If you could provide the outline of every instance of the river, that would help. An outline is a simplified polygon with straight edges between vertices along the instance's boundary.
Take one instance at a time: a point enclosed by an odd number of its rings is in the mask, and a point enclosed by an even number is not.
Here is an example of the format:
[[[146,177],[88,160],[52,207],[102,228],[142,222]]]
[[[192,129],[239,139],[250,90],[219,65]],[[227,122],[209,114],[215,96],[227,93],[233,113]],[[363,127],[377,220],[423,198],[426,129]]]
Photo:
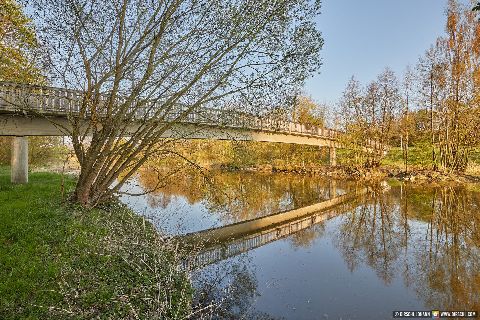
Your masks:
[[[328,212],[336,212],[328,219],[313,219],[309,226],[283,234],[277,233],[268,241],[244,248],[243,253],[230,256],[192,271],[192,280],[197,289],[196,302],[198,308],[210,305],[217,319],[391,319],[393,311],[424,310],[480,310],[480,193],[461,187],[438,187],[419,186],[390,182],[388,186],[370,186],[370,192]],[[177,236],[266,216],[319,203],[352,192],[362,186],[354,182],[329,180],[325,178],[280,174],[214,172],[206,176],[191,171],[174,177],[164,188],[149,194],[140,196],[123,196],[121,200],[137,212],[152,221],[161,233]],[[127,189],[131,192],[139,193],[154,188],[158,182],[153,171],[143,170]]]

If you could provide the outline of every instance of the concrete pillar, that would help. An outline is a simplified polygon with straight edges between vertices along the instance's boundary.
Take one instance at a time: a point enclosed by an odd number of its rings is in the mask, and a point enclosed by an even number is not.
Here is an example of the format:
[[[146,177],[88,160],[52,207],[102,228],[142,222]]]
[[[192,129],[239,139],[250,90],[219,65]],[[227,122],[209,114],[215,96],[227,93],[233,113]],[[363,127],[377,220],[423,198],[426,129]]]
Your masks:
[[[337,184],[336,180],[330,180],[329,187],[329,191],[330,199],[337,197]]]
[[[333,146],[332,145],[329,149],[330,152],[329,153],[330,165],[332,166],[336,166],[336,148]]]
[[[13,137],[12,145],[11,162],[11,182],[17,184],[23,184],[28,183],[28,138],[23,136]]]

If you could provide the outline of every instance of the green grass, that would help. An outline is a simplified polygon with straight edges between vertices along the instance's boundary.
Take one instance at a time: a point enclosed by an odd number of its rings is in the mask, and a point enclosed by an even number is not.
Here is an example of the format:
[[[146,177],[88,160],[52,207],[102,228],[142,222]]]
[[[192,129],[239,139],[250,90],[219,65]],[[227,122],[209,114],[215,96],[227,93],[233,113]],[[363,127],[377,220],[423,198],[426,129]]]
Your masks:
[[[430,146],[426,145],[419,145],[417,146],[409,147],[408,160],[408,165],[415,168],[422,168],[431,169],[432,165],[432,150]],[[386,157],[382,161],[382,165],[404,168],[404,165],[402,151],[400,147],[395,147],[390,149]],[[474,149],[469,153],[469,158],[470,164],[475,165],[480,165],[480,149]],[[436,150],[438,155],[440,150]]]
[[[478,165],[480,165],[480,148],[475,148],[475,149],[471,151],[469,156],[469,160]]]
[[[0,168],[0,319],[89,319],[93,318],[108,319],[132,318],[136,314],[141,318],[159,317],[177,319],[188,313],[192,291],[186,275],[176,270],[174,253],[160,238],[151,225],[121,205],[113,205],[107,209],[86,210],[70,205],[62,199],[61,175],[50,173],[34,173],[30,175],[30,183],[26,185],[10,185],[8,168]],[[73,178],[65,178],[65,192],[71,191],[74,185]]]
[[[432,168],[432,150],[427,146],[415,146],[409,148],[408,152],[408,165],[413,167],[422,168]],[[383,165],[399,167],[404,167],[403,156],[401,148],[395,147],[390,149],[386,157],[382,161]]]

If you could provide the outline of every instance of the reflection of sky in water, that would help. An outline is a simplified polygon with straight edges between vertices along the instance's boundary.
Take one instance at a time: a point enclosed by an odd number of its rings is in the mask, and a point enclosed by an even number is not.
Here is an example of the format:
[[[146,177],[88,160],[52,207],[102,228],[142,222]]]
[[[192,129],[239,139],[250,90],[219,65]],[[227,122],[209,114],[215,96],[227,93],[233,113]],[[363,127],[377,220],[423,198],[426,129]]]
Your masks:
[[[479,231],[480,221],[478,214],[479,195],[452,189],[429,189],[421,187],[404,189],[394,188],[376,197],[374,206],[371,198],[364,205],[332,219],[258,248],[209,266],[192,274],[197,289],[208,283],[219,292],[219,297],[224,293],[218,279],[223,279],[243,288],[236,297],[238,305],[231,309],[237,311],[237,315],[229,318],[238,319],[238,310],[247,319],[256,319],[263,315],[279,319],[390,319],[394,310],[420,310],[447,309],[468,310],[480,306],[480,274]],[[146,197],[125,197],[123,201],[140,213],[150,218],[165,230],[184,233],[226,224],[223,209],[215,212],[206,198],[193,203],[181,195],[174,195],[161,206],[150,206]],[[292,207],[291,196],[286,192],[276,200],[282,202],[279,207],[288,209]],[[227,271],[236,268],[249,271],[237,277]],[[137,187],[129,191],[139,192],[141,188]]]
[[[191,204],[182,196],[175,196],[171,197],[165,207],[159,206],[157,207],[148,205],[147,195],[137,196],[129,196],[125,195],[121,197],[121,201],[125,203],[136,212],[144,216],[154,223],[159,230],[168,233],[177,233],[181,234],[211,228],[222,224],[217,215],[211,214],[203,202]],[[131,193],[139,193],[143,192],[143,188],[131,182],[128,186],[124,187],[124,191]]]
[[[256,293],[259,294],[251,302],[251,317],[255,314],[267,314],[275,318],[296,319],[389,319],[394,310],[431,310],[416,295],[414,286],[406,287],[401,267],[403,263],[402,258],[411,258],[414,264],[415,254],[406,254],[390,267],[397,270],[387,285],[367,262],[368,258],[363,256],[353,271],[349,270],[344,257],[338,247],[337,239],[344,217],[336,217],[324,223],[325,230],[305,246],[295,246],[292,241],[293,235],[203,269],[195,276],[201,279],[203,273],[222,273],[222,268],[235,263],[248,265],[252,272],[252,276],[257,283]],[[410,249],[423,251],[422,244],[427,224],[415,221],[409,223],[413,238],[410,242],[420,244]]]
[[[315,240],[310,248],[293,250],[288,240],[280,241],[266,247],[262,253],[262,248],[255,253],[254,263],[257,265],[259,284],[271,282],[275,285],[260,287],[261,298],[257,302],[257,308],[271,315],[283,316],[289,319],[312,319],[326,317],[333,319],[341,318],[346,319],[351,318],[364,319],[370,317],[374,319],[383,319],[388,318],[393,310],[403,309],[408,310],[422,307],[412,293],[404,287],[401,278],[397,278],[387,287],[368,266],[361,265],[353,272],[349,271],[340,252],[336,249],[332,241],[332,234],[338,229],[338,223],[334,220],[327,223],[325,237]],[[275,256],[275,260],[266,258]]]

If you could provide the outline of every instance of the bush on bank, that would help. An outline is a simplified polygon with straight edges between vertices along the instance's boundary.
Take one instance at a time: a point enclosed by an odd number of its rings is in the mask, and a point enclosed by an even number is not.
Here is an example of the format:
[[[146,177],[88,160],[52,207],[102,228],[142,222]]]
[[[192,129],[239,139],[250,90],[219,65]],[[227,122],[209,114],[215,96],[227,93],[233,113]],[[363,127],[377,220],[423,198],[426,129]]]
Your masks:
[[[32,166],[46,166],[46,165],[62,163],[65,159],[68,152],[68,147],[63,144],[61,137],[45,137],[40,136],[36,137],[28,137],[29,155],[29,164]],[[1,136],[0,139],[0,165],[9,165],[11,160],[11,153],[12,137]]]
[[[160,238],[152,225],[119,204],[114,204],[107,208],[86,210],[68,205],[63,200],[74,184],[73,178],[66,178],[63,183],[60,175],[51,173],[31,173],[29,185],[10,185],[8,168],[0,168],[0,319],[44,319],[48,318],[65,319],[148,319],[152,318],[173,319],[183,319],[190,311],[192,289],[187,275],[178,270],[174,247]]]

